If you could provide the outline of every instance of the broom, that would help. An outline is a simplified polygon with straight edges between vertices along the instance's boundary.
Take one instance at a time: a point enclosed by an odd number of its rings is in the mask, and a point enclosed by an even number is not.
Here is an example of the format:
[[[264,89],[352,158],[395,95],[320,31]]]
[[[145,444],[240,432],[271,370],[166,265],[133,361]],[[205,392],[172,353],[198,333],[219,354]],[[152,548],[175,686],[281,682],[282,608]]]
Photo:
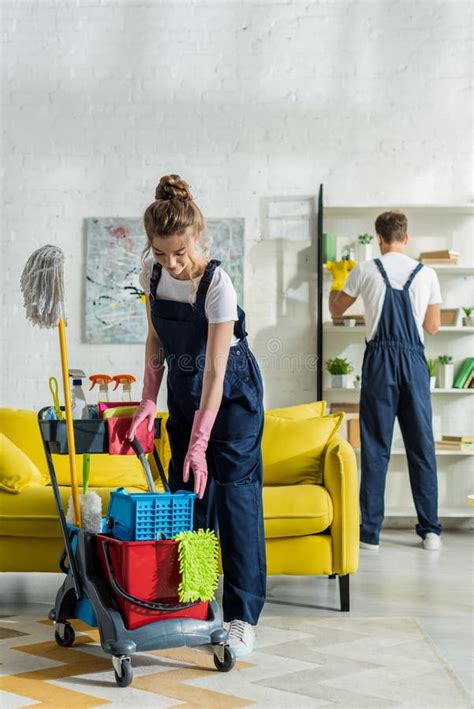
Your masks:
[[[75,520],[76,526],[81,526],[80,503],[75,458],[75,446],[72,411],[68,375],[68,359],[66,339],[66,315],[64,285],[64,254],[58,247],[51,245],[46,245],[35,251],[29,258],[21,275],[20,286],[23,294],[26,316],[33,324],[43,328],[58,327],[59,335],[65,409],[71,485]]]

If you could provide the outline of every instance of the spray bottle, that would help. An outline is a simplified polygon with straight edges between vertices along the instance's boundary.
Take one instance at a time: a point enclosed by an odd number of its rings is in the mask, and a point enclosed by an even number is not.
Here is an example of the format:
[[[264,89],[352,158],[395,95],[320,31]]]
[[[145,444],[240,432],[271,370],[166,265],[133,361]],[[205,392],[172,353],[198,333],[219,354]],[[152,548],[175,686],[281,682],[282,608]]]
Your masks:
[[[115,382],[114,391],[122,384],[122,401],[132,401],[131,392],[131,386],[136,380],[133,375],[125,374],[120,374],[112,377]]]
[[[89,419],[89,412],[84,392],[82,386],[82,381],[86,376],[84,371],[79,369],[69,369],[69,376],[72,380],[71,402],[72,408],[72,415],[74,420],[81,419]]]
[[[108,385],[114,380],[109,375],[105,374],[94,374],[89,377],[90,381],[92,382],[92,386],[90,388],[90,392],[98,383],[99,387],[98,398],[98,403],[103,402],[109,402],[108,389]]]

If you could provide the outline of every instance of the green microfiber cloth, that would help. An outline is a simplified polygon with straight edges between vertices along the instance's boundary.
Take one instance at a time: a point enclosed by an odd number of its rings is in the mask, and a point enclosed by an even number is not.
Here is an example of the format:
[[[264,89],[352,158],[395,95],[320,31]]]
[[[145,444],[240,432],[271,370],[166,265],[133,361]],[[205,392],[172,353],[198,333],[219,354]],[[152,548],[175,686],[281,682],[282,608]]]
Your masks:
[[[182,580],[178,587],[179,602],[184,603],[198,601],[211,601],[214,597],[214,592],[218,585],[218,541],[216,535],[210,530],[200,529],[196,531],[185,531],[175,536],[174,540],[179,542],[178,553],[180,569]]]

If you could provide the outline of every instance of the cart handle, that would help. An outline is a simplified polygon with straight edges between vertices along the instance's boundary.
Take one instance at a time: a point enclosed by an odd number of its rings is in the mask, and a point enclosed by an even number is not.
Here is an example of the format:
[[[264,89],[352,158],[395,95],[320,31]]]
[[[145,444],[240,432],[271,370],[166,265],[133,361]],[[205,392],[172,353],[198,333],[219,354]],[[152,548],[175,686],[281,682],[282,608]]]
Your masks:
[[[107,569],[112,587],[115,592],[125,600],[133,604],[146,609],[154,611],[166,611],[171,612],[183,610],[196,606],[199,602],[194,602],[174,604],[169,604],[143,600],[129,594],[120,586],[115,576],[112,566],[109,553],[109,542],[104,539],[101,542]]]

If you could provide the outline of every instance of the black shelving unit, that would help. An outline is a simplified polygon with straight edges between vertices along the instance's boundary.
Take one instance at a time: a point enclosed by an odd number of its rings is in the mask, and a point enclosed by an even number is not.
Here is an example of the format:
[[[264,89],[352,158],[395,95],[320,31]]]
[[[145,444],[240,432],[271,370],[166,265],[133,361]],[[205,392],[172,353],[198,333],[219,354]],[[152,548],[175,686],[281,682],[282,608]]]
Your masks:
[[[323,257],[323,236],[323,184],[320,184],[318,197],[317,216],[317,224],[316,247],[317,257],[316,261],[317,275],[317,306],[316,329],[316,337],[317,341],[316,348],[317,361],[316,376],[316,388],[317,400],[321,401],[323,397],[323,265],[322,261]]]

